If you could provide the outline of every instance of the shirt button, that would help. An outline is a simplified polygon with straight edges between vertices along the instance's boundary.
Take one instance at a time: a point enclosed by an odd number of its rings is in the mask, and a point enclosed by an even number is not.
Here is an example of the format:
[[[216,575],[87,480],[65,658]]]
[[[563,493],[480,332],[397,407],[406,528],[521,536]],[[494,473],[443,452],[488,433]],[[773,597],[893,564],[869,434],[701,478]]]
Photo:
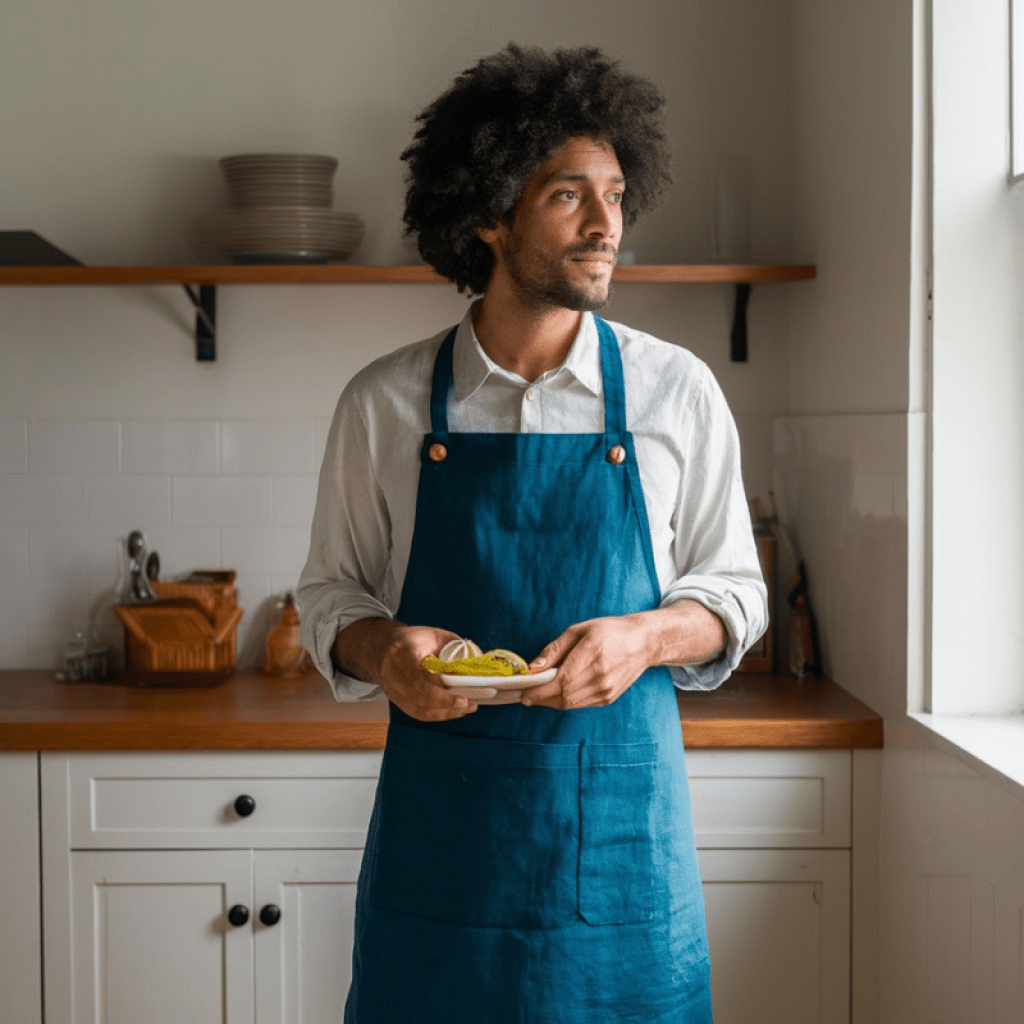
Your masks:
[[[532,403],[534,397],[534,393],[532,389],[531,390],[527,390],[526,395],[526,399]]]

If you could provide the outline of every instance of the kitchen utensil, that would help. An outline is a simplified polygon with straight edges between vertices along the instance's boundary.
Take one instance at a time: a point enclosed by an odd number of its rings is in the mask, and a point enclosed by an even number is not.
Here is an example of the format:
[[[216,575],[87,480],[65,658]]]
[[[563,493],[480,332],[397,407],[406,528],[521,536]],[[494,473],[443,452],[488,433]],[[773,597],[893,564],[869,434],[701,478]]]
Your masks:
[[[127,548],[130,560],[128,592],[127,599],[129,603],[140,603],[157,600],[157,596],[152,587],[144,569],[146,558],[146,540],[144,535],[141,531],[135,530],[129,534],[127,541]]]

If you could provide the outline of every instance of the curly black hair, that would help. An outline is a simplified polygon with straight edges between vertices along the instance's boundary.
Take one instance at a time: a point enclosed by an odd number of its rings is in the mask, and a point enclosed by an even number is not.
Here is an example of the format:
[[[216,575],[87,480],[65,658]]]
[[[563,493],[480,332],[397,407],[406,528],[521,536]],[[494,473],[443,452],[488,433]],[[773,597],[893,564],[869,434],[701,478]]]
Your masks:
[[[525,182],[549,155],[572,138],[583,136],[600,139],[612,145],[628,186],[622,201],[624,226],[630,226],[641,212],[651,208],[671,181],[669,148],[661,117],[666,98],[653,82],[626,71],[595,47],[547,50],[510,44],[460,74],[451,87],[418,115],[419,129],[401,157],[408,165],[404,223],[406,236],[417,238],[420,255],[439,273],[472,294],[483,294],[495,263],[491,249],[476,235],[477,228],[510,222]]]

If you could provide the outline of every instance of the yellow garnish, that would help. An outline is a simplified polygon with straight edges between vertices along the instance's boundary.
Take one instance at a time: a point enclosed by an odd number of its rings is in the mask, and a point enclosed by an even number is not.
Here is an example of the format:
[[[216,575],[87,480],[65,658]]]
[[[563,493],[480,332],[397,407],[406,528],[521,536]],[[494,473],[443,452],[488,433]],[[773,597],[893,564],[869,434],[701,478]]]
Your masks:
[[[486,653],[478,656],[444,661],[436,657],[428,656],[421,662],[421,666],[430,672],[469,676],[510,676],[527,672],[526,665],[520,667],[514,666],[505,658]]]

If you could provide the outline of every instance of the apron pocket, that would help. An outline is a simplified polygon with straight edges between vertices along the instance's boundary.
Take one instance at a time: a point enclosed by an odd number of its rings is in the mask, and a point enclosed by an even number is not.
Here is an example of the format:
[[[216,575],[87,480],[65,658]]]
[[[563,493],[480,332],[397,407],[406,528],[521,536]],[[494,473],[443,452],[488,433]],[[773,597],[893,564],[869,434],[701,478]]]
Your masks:
[[[581,838],[579,881],[579,913],[591,925],[623,924],[650,921],[659,910],[668,910],[666,870],[671,822],[663,819],[655,783],[658,777],[658,744],[652,742],[628,744],[584,744],[581,750],[580,786]]]
[[[371,900],[378,907],[456,925],[525,928],[549,928],[567,925],[577,919],[577,871],[579,852],[579,746],[575,744],[545,744],[461,736],[391,723],[380,780],[381,821]]]

